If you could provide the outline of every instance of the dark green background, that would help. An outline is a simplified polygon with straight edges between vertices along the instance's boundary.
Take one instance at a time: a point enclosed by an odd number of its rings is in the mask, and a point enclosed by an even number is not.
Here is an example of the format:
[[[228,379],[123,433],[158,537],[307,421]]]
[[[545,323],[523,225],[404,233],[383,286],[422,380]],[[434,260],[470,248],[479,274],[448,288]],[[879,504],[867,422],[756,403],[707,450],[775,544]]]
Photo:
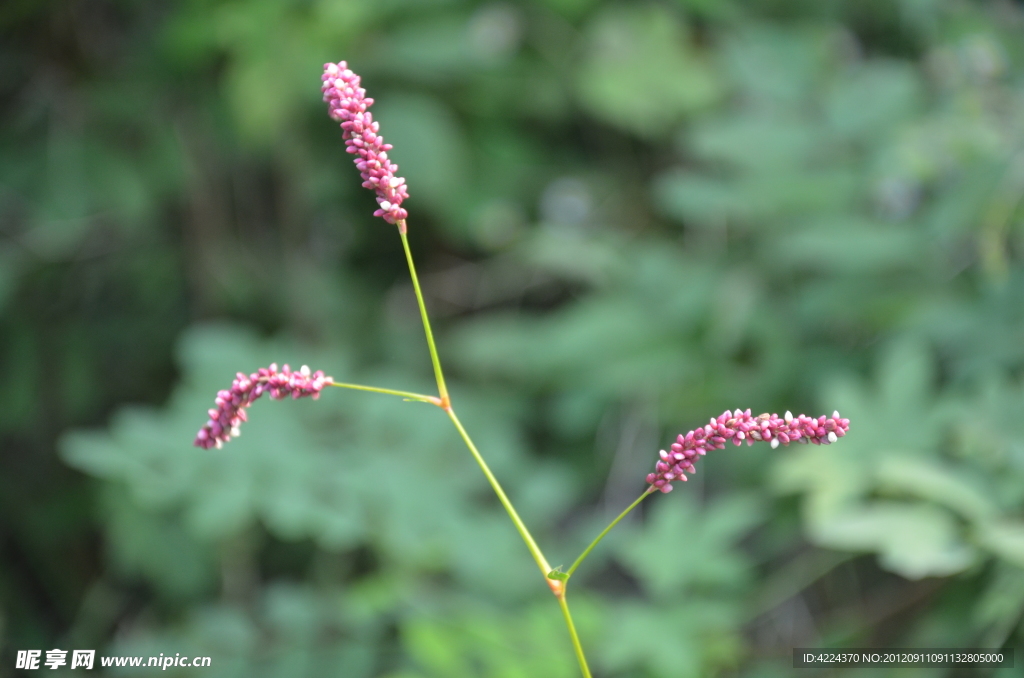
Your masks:
[[[208,654],[214,666],[164,675],[557,678],[578,672],[560,615],[521,542],[441,411],[423,405],[333,389],[317,402],[256,403],[241,438],[217,452],[190,447],[215,395],[235,374],[277,361],[323,369],[338,379],[429,392],[430,367],[396,231],[377,218],[318,92],[322,63],[347,58],[376,102],[373,111],[410,187],[410,234],[458,411],[554,564],[568,565],[593,534],[641,491],[661,446],[727,408],[849,416],[852,433],[833,447],[733,448],[707,455],[693,481],[651,499],[610,537],[573,579],[573,608],[596,675],[604,677],[789,676],[791,647],[1020,647],[1024,584],[1024,6],[1008,0],[667,0],[663,2],[390,0],[3,0],[0,20],[0,676],[12,675],[17,649],[98,649],[100,654]],[[905,676],[967,675],[916,668]],[[904,675],[887,668],[856,676]]]

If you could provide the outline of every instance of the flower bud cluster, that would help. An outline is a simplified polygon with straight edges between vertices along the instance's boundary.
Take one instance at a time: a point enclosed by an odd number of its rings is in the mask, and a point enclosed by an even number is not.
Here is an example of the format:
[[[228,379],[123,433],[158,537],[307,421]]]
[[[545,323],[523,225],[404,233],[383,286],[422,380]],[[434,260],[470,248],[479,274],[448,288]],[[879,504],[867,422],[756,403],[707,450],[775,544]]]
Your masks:
[[[221,390],[215,400],[217,407],[209,410],[209,420],[199,431],[194,442],[195,446],[207,449],[214,447],[221,448],[222,444],[239,435],[241,422],[247,421],[246,408],[264,393],[268,393],[272,399],[281,399],[290,396],[295,399],[306,396],[317,399],[323,387],[334,382],[321,371],[311,373],[309,367],[304,365],[299,371],[292,372],[286,363],[279,372],[276,363],[247,376],[243,373],[238,373],[229,390]]]
[[[403,200],[409,197],[404,178],[394,176],[399,167],[389,160],[387,153],[393,146],[385,143],[379,133],[379,125],[367,110],[375,101],[365,96],[365,89],[360,87],[360,77],[349,69],[345,61],[325,64],[322,79],[323,100],[328,104],[330,117],[341,124],[347,152],[356,155],[355,163],[363,179],[363,187],[374,190],[380,207],[373,214],[393,224],[407,218],[407,211],[400,206]]]
[[[679,436],[668,451],[662,450],[654,472],[647,476],[646,481],[656,489],[666,493],[672,490],[671,482],[678,480],[687,481],[686,473],[695,473],[694,462],[710,449],[723,449],[728,439],[738,446],[745,440],[749,446],[756,441],[768,441],[773,449],[794,442],[828,444],[835,442],[849,431],[849,419],[841,418],[837,411],[830,417],[821,416],[816,419],[804,415],[794,416],[788,410],[781,419],[777,414],[762,414],[753,418],[749,409],[744,412],[738,409],[734,412],[726,411],[717,418],[712,418],[709,424]]]

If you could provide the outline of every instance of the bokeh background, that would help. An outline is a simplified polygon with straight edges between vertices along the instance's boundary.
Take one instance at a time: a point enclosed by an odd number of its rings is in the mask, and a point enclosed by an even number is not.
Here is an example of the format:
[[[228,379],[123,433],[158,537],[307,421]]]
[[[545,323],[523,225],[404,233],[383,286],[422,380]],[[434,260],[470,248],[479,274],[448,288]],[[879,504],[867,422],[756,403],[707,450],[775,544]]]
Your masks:
[[[208,654],[214,665],[165,675],[433,678],[577,676],[561,616],[517,535],[445,417],[433,407],[333,389],[317,402],[256,403],[241,438],[217,452],[190,447],[214,396],[235,374],[277,361],[323,369],[338,379],[429,392],[432,375],[397,234],[380,220],[319,97],[321,64],[347,58],[377,102],[373,110],[410,187],[410,232],[458,410],[554,564],[568,564],[597,531],[640,492],[661,446],[727,408],[849,416],[853,431],[836,446],[740,447],[708,455],[693,481],[650,499],[599,548],[573,581],[571,601],[599,677],[790,676],[792,646],[1020,647],[1024,576],[1024,5],[1006,0],[521,0],[5,0],[0,7],[0,676],[13,675],[16,649],[95,648],[102,654]],[[964,675],[941,669],[913,669],[912,676]]]

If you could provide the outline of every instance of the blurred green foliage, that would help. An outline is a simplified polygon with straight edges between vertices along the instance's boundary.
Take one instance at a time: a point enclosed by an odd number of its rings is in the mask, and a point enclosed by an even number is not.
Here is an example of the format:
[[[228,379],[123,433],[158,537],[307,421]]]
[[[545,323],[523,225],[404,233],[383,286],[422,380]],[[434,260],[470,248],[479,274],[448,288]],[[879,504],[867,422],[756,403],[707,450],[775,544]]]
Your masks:
[[[573,583],[573,613],[597,675],[661,678],[713,675],[784,676],[793,646],[1021,646],[1024,566],[1024,6],[1009,0],[795,0],[607,2],[596,0],[246,0],[16,0],[0,4],[0,358],[5,381],[0,417],[0,675],[8,675],[16,649],[97,648],[100,654],[209,654],[212,676],[379,676],[390,678],[573,676],[577,671],[561,617],[518,537],[447,421],[433,407],[333,389],[317,402],[257,403],[241,438],[213,453],[189,446],[214,396],[235,374],[277,361],[323,369],[340,380],[429,392],[431,370],[398,240],[374,209],[317,94],[321,63],[346,58],[361,75],[409,189],[410,230],[459,413],[553,563],[568,564],[600,528],[639,493],[659,447],[728,407],[849,416],[852,433],[834,447],[732,448],[708,456],[693,481],[648,501],[596,551]]]

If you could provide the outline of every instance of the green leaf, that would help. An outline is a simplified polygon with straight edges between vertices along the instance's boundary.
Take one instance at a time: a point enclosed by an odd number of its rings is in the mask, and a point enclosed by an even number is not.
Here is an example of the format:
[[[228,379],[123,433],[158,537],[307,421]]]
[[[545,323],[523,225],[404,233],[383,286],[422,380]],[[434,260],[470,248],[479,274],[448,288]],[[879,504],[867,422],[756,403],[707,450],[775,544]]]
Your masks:
[[[979,543],[992,551],[998,556],[1018,567],[1024,568],[1024,524],[1015,521],[1005,520],[995,520],[978,525],[977,536]]]
[[[103,509],[107,522],[107,547],[118,569],[131,576],[142,576],[170,598],[193,598],[212,590],[218,580],[215,555],[210,545],[197,540],[185,530],[175,518],[139,509],[125,494],[122,488],[108,484],[103,493]]]
[[[806,227],[776,239],[766,250],[766,259],[776,265],[822,271],[867,275],[893,269],[917,269],[925,262],[921,252],[926,249],[924,239],[919,232],[854,218],[812,220]]]
[[[977,551],[963,540],[955,522],[947,512],[934,506],[883,501],[848,508],[848,510],[817,521],[809,525],[810,535],[818,545],[845,550],[861,550],[877,552],[882,566],[909,579],[918,579],[929,576],[945,576],[966,570],[975,563],[978,557]]]
[[[721,48],[723,60],[730,75],[750,101],[791,111],[791,107],[808,98],[830,65],[835,37],[832,28],[819,24],[805,24],[798,27],[772,22],[753,22],[731,34]]]
[[[369,56],[372,63],[378,68],[430,83],[442,83],[464,77],[480,69],[480,55],[475,52],[466,18],[460,15],[445,15],[437,18],[409,23],[388,32],[375,44]]]
[[[501,678],[530,678],[538,675],[569,678],[578,675],[579,670],[566,638],[564,623],[555,605],[547,598],[520,609],[489,610],[480,606],[466,606],[461,609],[450,609],[431,615],[418,615],[408,620],[402,630],[403,640],[416,664],[433,678],[455,678],[479,676],[497,676]],[[585,597],[576,596],[573,601],[573,616],[580,633],[593,634],[595,608]]]
[[[881,460],[875,472],[879,488],[882,492],[901,493],[926,499],[954,510],[967,520],[981,521],[992,517],[997,511],[996,505],[987,497],[982,489],[970,482],[954,469],[935,460],[904,455],[890,454]]]
[[[721,89],[709,64],[694,48],[686,28],[676,14],[659,4],[618,5],[604,10],[587,27],[588,54],[578,73],[577,88],[582,103],[595,117],[645,137],[655,137],[665,133],[686,114],[708,106],[721,95]]]
[[[843,136],[869,135],[874,138],[903,123],[914,114],[922,101],[923,85],[920,75],[909,63],[893,61],[886,62],[874,61],[853,69],[851,73],[842,74],[833,81],[832,88],[826,99],[827,115],[832,126]]]
[[[820,155],[830,142],[827,133],[812,121],[799,118],[745,111],[737,114],[713,116],[700,121],[679,138],[682,150],[691,151],[704,160],[726,162],[733,166],[760,171],[775,171],[802,167]]]
[[[737,612],[733,605],[697,597],[687,597],[685,604],[671,606],[662,604],[644,605],[628,602],[617,605],[610,613],[615,621],[613,630],[595,650],[602,663],[609,670],[635,675],[638,669],[647,670],[641,675],[653,675],[659,678],[695,678],[713,673],[718,669],[736,665],[741,642],[733,630]]]
[[[748,564],[733,545],[763,518],[763,509],[754,498],[738,496],[720,500],[703,509],[697,507],[692,497],[684,492],[682,497],[666,496],[648,510],[653,513],[643,531],[626,534],[615,542],[615,554],[640,580],[642,584],[654,597],[663,598],[693,589],[728,590],[744,584],[749,578]]]
[[[975,627],[985,631],[983,641],[985,647],[997,647],[1003,644],[1014,627],[1019,623],[1021,610],[1024,605],[1024,570],[1017,566],[1004,563],[997,564],[994,574],[973,610],[972,621]]]

